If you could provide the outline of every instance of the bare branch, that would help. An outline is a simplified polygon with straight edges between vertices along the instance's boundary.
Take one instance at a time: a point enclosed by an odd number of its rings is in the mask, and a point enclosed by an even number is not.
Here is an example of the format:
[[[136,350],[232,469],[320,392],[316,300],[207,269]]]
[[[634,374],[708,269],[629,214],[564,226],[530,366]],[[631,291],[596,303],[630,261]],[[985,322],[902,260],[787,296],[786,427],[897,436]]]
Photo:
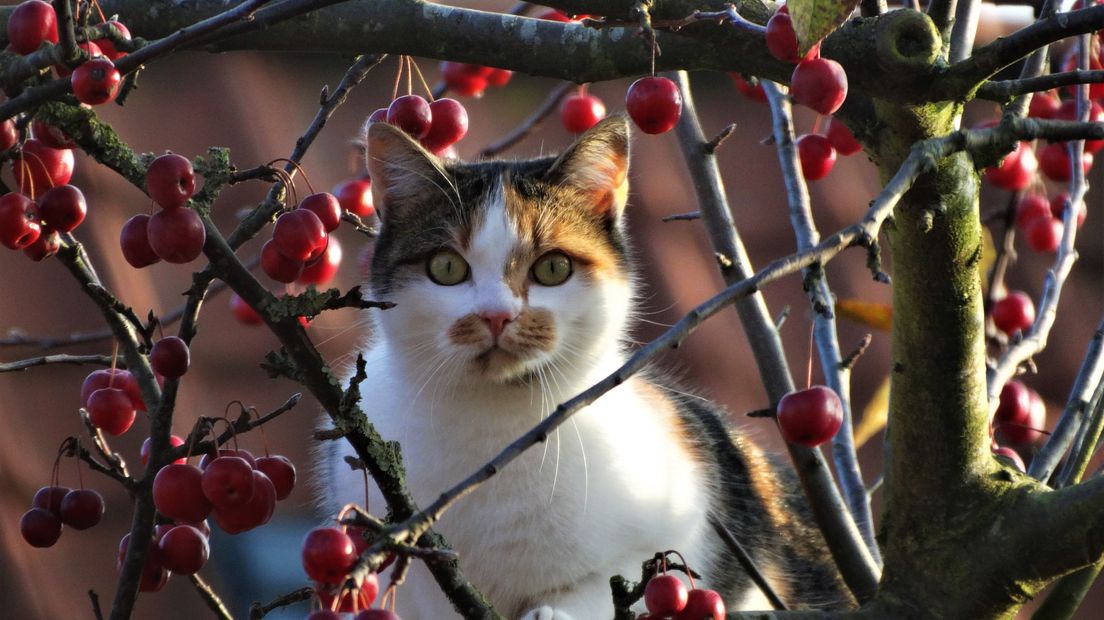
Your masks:
[[[832,442],[832,452],[838,478],[850,513],[874,562],[880,565],[881,556],[875,536],[872,513],[857,459],[853,439],[850,391],[850,372],[841,359],[834,313],[834,299],[822,267],[815,264],[804,271],[806,288],[814,314],[814,336],[826,383],[839,396],[843,411],[843,421]],[[800,163],[795,145],[791,105],[781,87],[765,80],[763,86],[768,98],[773,118],[773,134],[782,171],[789,205],[791,225],[795,233],[798,250],[805,250],[815,245],[820,237],[814,221],[807,187],[800,171]]]
[[[193,585],[197,592],[216,618],[220,620],[233,620],[233,617],[227,609],[222,601],[208,583],[197,574],[188,575],[189,582]]]
[[[0,363],[0,373],[23,371],[29,368],[54,364],[68,364],[75,365],[92,364],[110,366],[112,362],[112,357],[107,355],[79,355],[60,354],[32,358],[6,363]]]
[[[493,144],[487,146],[479,153],[479,157],[491,157],[499,154],[520,142],[541,124],[558,106],[563,97],[574,88],[575,84],[568,82],[564,82],[551,90],[543,102],[525,119],[515,128]]]
[[[1074,85],[1092,83],[1104,83],[1104,70],[1075,70],[1027,78],[986,82],[977,91],[978,98],[1000,102],[1019,95],[1049,90]]]
[[[304,601],[309,601],[314,595],[314,589],[310,587],[304,587],[288,594],[283,595],[264,605],[255,602],[251,605],[249,614],[250,620],[260,620],[270,612],[276,609],[284,607]]]
[[[720,520],[710,517],[710,523],[714,529],[736,557],[741,566],[775,609],[780,610],[788,609],[786,605],[772,588],[764,575],[755,564],[751,557],[731,531],[720,521]]]

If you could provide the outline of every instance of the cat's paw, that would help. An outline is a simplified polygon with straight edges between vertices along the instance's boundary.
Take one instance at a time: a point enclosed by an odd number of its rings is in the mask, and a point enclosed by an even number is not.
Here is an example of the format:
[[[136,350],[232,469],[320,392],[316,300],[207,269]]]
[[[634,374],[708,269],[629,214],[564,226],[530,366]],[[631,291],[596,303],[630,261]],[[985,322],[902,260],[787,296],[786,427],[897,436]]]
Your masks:
[[[520,620],[575,620],[575,618],[566,612],[547,606],[542,606],[531,610],[521,617]]]

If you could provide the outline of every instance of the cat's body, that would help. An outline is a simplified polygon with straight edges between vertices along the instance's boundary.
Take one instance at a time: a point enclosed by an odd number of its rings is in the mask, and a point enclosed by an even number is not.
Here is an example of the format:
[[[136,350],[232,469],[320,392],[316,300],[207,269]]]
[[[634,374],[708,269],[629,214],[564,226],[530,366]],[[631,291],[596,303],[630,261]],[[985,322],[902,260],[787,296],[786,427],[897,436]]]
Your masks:
[[[632,310],[633,284],[620,218],[626,192],[627,128],[622,119],[597,126],[559,159],[446,165],[388,126],[369,131],[369,166],[384,223],[372,263],[372,298],[395,301],[398,307],[380,315],[366,346],[365,412],[384,438],[401,442],[408,488],[421,506],[482,465],[563,402],[615,371],[626,359],[623,341]],[[765,598],[740,571],[709,522],[711,514],[737,534],[786,597],[795,578],[811,577],[809,591],[790,602],[837,603],[843,600],[820,541],[794,514],[794,488],[782,489],[774,470],[754,447],[731,435],[710,404],[637,375],[580,411],[541,446],[531,449],[446,513],[436,528],[460,554],[462,570],[504,616],[529,620],[606,620],[614,614],[608,579],[617,573],[636,580],[642,562],[661,550],[676,549],[733,608],[769,609]],[[443,619],[455,615],[424,567],[416,563],[408,584],[400,590],[398,610],[405,620]],[[347,447],[324,458],[328,474],[327,511],[347,502],[363,503],[361,477],[340,460]],[[371,508],[383,510],[377,494]]]

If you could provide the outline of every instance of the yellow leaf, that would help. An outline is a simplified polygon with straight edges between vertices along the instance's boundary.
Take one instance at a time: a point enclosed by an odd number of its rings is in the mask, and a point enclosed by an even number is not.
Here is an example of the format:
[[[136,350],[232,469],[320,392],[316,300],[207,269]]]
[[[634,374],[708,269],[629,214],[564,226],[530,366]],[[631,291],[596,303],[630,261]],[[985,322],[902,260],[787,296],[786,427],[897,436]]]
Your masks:
[[[817,43],[844,23],[859,4],[859,0],[788,0],[787,5],[798,41],[799,52],[802,56]]]
[[[890,378],[886,377],[873,396],[863,411],[862,421],[854,427],[853,436],[856,449],[860,447],[868,440],[884,428],[887,422],[889,402],[890,384]]]
[[[841,299],[836,301],[835,309],[839,315],[849,319],[880,330],[889,331],[891,327],[893,311],[889,304],[869,302],[857,300]]]
[[[995,261],[997,252],[995,246],[992,236],[988,228],[982,227],[982,253],[979,268],[983,293],[987,293],[989,273],[992,268]]]

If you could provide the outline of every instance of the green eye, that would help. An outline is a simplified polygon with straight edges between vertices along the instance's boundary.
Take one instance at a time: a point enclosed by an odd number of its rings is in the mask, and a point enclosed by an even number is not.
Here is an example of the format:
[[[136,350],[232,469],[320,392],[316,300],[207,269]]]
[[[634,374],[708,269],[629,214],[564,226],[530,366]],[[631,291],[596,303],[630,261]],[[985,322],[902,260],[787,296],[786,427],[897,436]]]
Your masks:
[[[445,286],[453,286],[466,280],[469,272],[469,267],[465,260],[457,253],[451,250],[442,250],[433,255],[427,263],[427,274],[431,280],[437,284]]]
[[[572,275],[572,260],[562,252],[554,251],[545,254],[537,259],[532,268],[532,277],[538,283],[545,286],[557,286],[566,281]]]

